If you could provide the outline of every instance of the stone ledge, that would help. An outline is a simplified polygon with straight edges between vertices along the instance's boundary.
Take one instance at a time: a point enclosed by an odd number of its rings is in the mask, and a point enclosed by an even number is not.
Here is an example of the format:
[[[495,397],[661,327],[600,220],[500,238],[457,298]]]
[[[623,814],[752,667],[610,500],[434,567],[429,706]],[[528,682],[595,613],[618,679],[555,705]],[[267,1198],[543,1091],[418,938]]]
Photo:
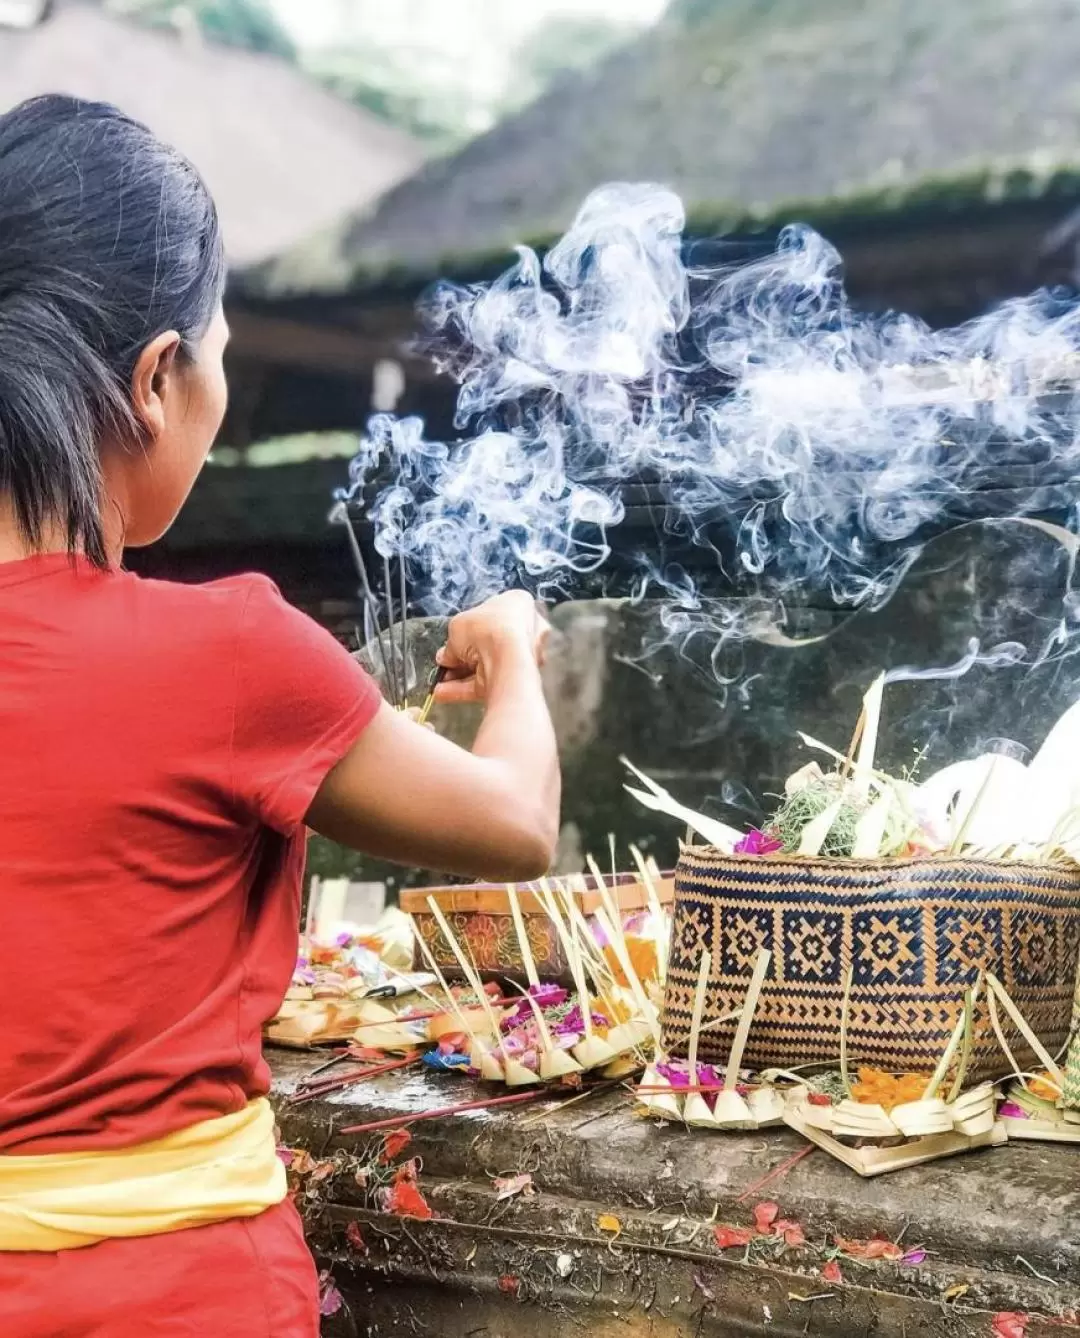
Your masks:
[[[1002,1309],[1056,1317],[1080,1307],[1080,1152],[1048,1145],[1019,1144],[865,1182],[817,1151],[757,1193],[746,1193],[804,1144],[790,1133],[726,1136],[655,1127],[634,1117],[625,1095],[614,1091],[539,1119],[546,1106],[476,1113],[414,1125],[412,1152],[423,1159],[421,1185],[438,1218],[415,1223],[371,1211],[348,1176],[331,1181],[309,1224],[313,1246],[331,1266],[354,1314],[365,1316],[356,1333],[533,1337],[575,1332],[584,1322],[595,1335],[800,1335],[989,1335],[991,1314]],[[393,1075],[309,1104],[289,1108],[283,1102],[318,1059],[273,1051],[274,1096],[285,1141],[322,1157],[339,1148],[359,1149],[364,1139],[337,1138],[334,1129],[470,1099],[476,1088],[464,1079]],[[752,1205],[772,1197],[805,1229],[807,1247],[764,1257],[716,1251],[712,1223],[749,1224]],[[916,1268],[841,1260],[844,1284],[829,1288],[819,1277],[834,1235],[863,1240],[876,1232],[929,1250],[927,1261]],[[535,1178],[537,1197],[495,1202],[491,1177],[528,1170]],[[1032,1323],[1029,1338],[1080,1331],[1080,1325]],[[358,1221],[369,1252],[360,1256],[345,1240],[345,1225]],[[619,1217],[623,1233],[613,1241],[596,1229],[601,1212]],[[571,1256],[572,1272],[564,1280],[555,1264],[560,1254]],[[968,1288],[954,1303],[941,1298],[957,1285]]]

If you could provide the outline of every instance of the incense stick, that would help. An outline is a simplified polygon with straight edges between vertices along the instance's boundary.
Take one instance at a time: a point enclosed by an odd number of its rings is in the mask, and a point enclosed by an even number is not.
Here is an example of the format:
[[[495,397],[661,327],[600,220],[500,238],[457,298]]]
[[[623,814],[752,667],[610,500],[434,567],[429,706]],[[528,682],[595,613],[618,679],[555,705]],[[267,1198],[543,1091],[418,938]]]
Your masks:
[[[403,687],[402,704],[407,700],[409,689],[408,658],[407,609],[407,590],[406,571],[404,551],[400,549],[398,558],[399,578],[400,613],[400,646],[403,680]]]
[[[346,1127],[339,1130],[339,1135],[353,1135],[406,1127],[414,1123],[451,1116],[471,1111],[525,1103],[543,1099],[551,1099],[550,1095],[544,1088],[531,1091],[488,1098],[423,1112],[409,1116],[399,1116],[364,1124]]]
[[[400,683],[394,632],[395,618],[394,614],[393,591],[390,562],[388,556],[382,554],[384,599],[387,615],[387,637],[389,649],[389,657],[395,684],[394,690],[396,703],[401,704],[404,700],[401,681]]]
[[[374,622],[375,639],[377,644],[388,691],[395,704],[398,704],[394,695],[394,686],[379,631],[378,604],[370,582],[364,557],[345,503],[339,503],[331,513],[330,520],[343,525],[347,534],[355,566],[361,581],[362,590],[368,614]]]

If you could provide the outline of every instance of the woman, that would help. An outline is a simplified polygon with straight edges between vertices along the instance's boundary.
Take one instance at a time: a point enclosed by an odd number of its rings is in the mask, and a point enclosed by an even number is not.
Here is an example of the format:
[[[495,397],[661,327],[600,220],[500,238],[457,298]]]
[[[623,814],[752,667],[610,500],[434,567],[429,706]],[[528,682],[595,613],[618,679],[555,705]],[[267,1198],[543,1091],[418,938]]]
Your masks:
[[[122,547],[151,544],[168,529],[204,462],[225,411],[222,249],[214,206],[197,174],[181,157],[113,108],[51,96],[0,116],[0,904],[0,966],[9,1001],[0,1035],[0,1333],[6,1338],[315,1337],[316,1275],[275,1154],[260,1028],[279,1006],[294,966],[306,827],[382,858],[496,879],[534,877],[548,866],[556,835],[560,778],[537,665],[543,629],[527,595],[507,594],[453,620],[440,659],[449,672],[442,700],[484,700],[487,709],[471,755],[390,710],[348,654],[255,575],[198,587],[139,580],[120,568]]]

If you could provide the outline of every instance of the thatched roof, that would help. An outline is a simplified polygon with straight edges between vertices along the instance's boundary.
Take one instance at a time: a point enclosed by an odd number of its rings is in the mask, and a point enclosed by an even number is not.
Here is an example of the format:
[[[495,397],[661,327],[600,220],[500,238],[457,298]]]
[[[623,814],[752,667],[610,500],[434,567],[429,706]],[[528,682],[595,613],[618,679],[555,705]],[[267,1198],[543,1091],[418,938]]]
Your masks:
[[[276,59],[146,28],[105,13],[96,4],[67,2],[37,25],[20,31],[12,8],[9,28],[0,23],[0,110],[45,92],[62,92],[115,103],[179,147],[201,169],[218,201],[231,260],[251,264],[288,248],[342,216],[364,210],[387,189],[418,168],[423,156],[413,139],[324,90],[297,70]]]
[[[433,273],[564,227],[587,191],[604,181],[653,179],[674,186],[703,223],[810,211],[788,202],[858,197],[885,207],[931,189],[947,203],[956,190],[969,199],[974,182],[991,202],[1002,188],[1037,194],[1042,181],[1076,177],[1080,162],[1080,7],[1060,0],[680,0],[665,21],[589,75],[568,78],[531,107],[448,159],[432,163],[388,194],[373,217],[354,217],[251,277],[264,292],[343,290],[390,270]]]

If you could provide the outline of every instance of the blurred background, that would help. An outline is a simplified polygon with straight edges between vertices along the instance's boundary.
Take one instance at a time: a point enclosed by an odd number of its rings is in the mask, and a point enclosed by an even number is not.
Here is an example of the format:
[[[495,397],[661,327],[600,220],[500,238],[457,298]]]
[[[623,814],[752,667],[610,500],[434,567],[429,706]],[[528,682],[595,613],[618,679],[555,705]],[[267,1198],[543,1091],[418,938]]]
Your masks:
[[[341,534],[327,525],[329,501],[371,411],[422,414],[433,437],[450,435],[455,386],[408,350],[417,298],[436,277],[481,281],[503,270],[514,242],[545,243],[567,224],[587,191],[608,180],[654,180],[675,187],[689,210],[691,236],[762,245],[794,218],[813,224],[842,250],[851,297],[866,308],[906,310],[945,327],[1044,283],[1074,285],[1080,186],[1080,6],[1058,0],[459,0],[0,0],[0,109],[52,90],[115,102],[181,148],[204,173],[219,201],[231,263],[229,291],[231,408],[220,442],[187,510],[163,544],[130,560],[143,572],[195,580],[252,568],[270,573],[289,597],[346,639],[358,618],[354,576]],[[642,673],[615,652],[635,631],[607,605],[565,613],[560,627],[574,651],[555,686],[568,762],[568,862],[612,831],[673,846],[670,830],[626,818],[616,758],[623,749],[689,791],[688,799],[741,821],[753,817],[763,787],[792,770],[792,683],[815,684],[806,708],[853,719],[858,686],[882,653],[847,650],[827,671],[790,660],[746,667],[778,687],[768,729],[745,732],[747,701],[683,664]],[[818,635],[840,625],[836,609],[807,609],[806,628]],[[907,649],[899,612],[889,624],[896,657]],[[947,655],[949,648],[923,635],[921,656]]]

